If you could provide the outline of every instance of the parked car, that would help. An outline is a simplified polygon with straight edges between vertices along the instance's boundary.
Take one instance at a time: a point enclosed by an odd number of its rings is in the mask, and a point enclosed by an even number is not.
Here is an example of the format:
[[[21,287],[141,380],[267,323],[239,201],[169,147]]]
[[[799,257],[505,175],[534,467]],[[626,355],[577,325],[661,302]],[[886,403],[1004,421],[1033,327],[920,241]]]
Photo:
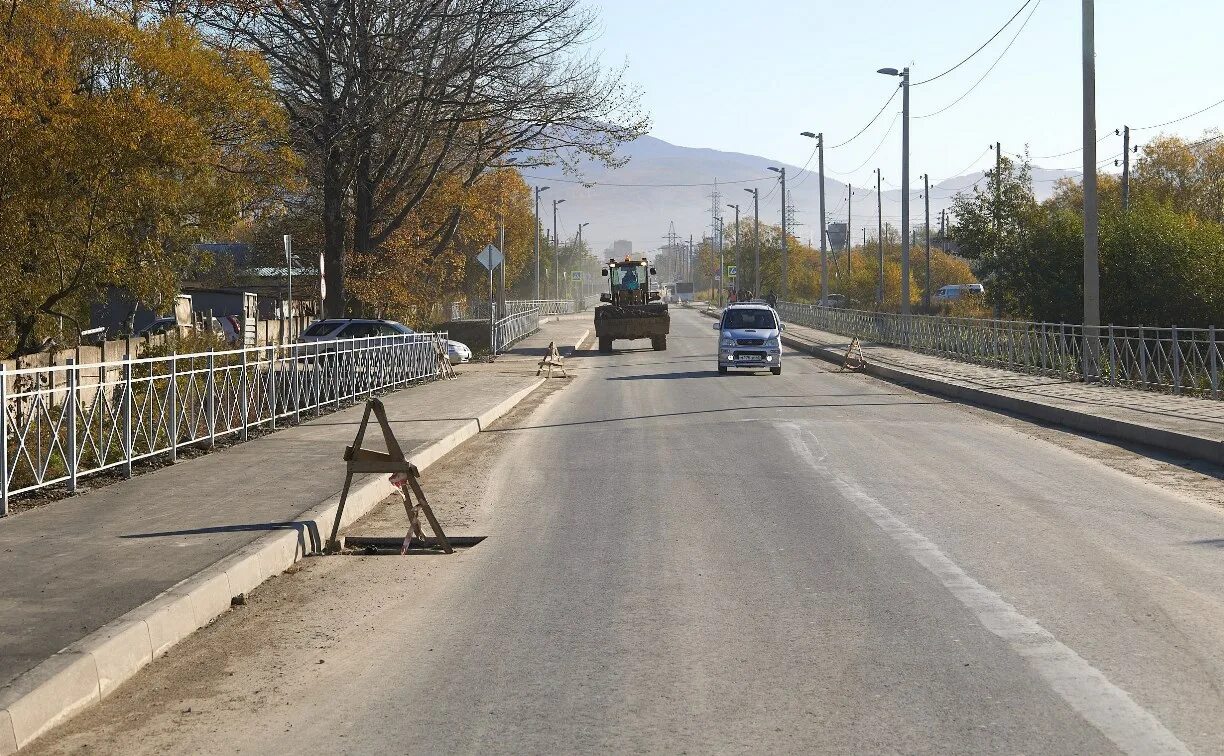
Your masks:
[[[212,332],[219,334],[230,344],[238,344],[241,340],[242,329],[238,316],[232,316],[212,317]],[[177,327],[176,319],[170,315],[166,317],[160,317],[137,331],[134,335],[139,337],[148,336],[163,335],[174,331]],[[194,330],[194,325],[184,326],[189,330]]]
[[[934,300],[938,302],[944,302],[956,300],[965,295],[984,295],[984,286],[978,282],[973,284],[956,284],[946,285],[937,290],[934,296]]]
[[[298,341],[303,343],[362,338],[410,335],[416,331],[397,321],[381,319],[327,319],[317,321],[300,334]],[[452,365],[469,362],[473,355],[471,349],[459,341],[447,340],[446,344],[448,358]]]
[[[829,308],[845,308],[848,304],[848,300],[846,296],[841,294],[831,294],[820,300],[820,305]]]
[[[783,328],[775,310],[767,304],[755,302],[730,304],[723,312],[719,322],[713,325],[714,329],[720,332],[717,356],[718,373],[726,373],[729,368],[768,369],[774,375],[781,374],[781,351],[780,334]]]

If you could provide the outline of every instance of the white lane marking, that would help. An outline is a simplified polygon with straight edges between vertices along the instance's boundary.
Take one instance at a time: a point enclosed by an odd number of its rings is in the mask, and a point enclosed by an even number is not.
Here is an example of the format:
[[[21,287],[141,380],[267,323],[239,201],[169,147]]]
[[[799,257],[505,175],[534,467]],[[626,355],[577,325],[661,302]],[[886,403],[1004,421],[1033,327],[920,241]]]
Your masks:
[[[1056,693],[1087,721],[1127,754],[1190,754],[1189,749],[1151,713],[1135,702],[1127,692],[1110,682],[1106,676],[1032,619],[1022,614],[999,595],[975,580],[940,550],[936,544],[906,524],[861,488],[836,476],[820,463],[826,455],[815,436],[792,421],[775,423],[786,436],[794,452],[823,477],[832,482],[841,493],[935,577],[990,631],[1007,642],[1014,651],[1025,659]],[[822,451],[819,457],[812,451],[804,434]]]

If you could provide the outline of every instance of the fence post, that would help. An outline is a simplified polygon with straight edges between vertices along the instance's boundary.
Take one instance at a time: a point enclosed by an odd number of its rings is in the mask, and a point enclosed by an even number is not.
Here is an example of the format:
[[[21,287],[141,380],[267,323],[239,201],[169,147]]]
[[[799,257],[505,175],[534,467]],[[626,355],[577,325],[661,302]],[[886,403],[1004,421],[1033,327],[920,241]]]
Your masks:
[[[8,459],[8,417],[7,372],[4,364],[0,362],[0,517],[8,515],[9,483],[10,473]]]
[[[247,441],[249,437],[249,392],[250,384],[248,374],[248,350],[244,345],[241,351],[241,371],[239,396],[241,419],[240,440]]]
[[[1219,349],[1216,337],[1216,330],[1214,324],[1208,328],[1209,343],[1208,341],[1209,355],[1209,371],[1212,399],[1219,399]]]
[[[66,361],[68,369],[68,382],[65,412],[67,416],[67,447],[66,458],[68,477],[68,493],[75,493],[77,488],[78,463],[76,422],[77,418],[77,396],[79,378],[77,360],[69,357]]]
[[[1140,347],[1139,355],[1141,379],[1142,385],[1146,386],[1148,382],[1147,377],[1147,361],[1146,346],[1145,329],[1141,324],[1138,328]]]
[[[279,345],[274,343],[269,347],[271,356],[269,364],[269,371],[268,390],[270,406],[270,426],[271,430],[275,430],[277,425],[277,368],[276,363],[278,355]]]
[[[290,370],[291,396],[294,424],[300,423],[301,396],[300,380],[298,373],[298,355],[300,348],[297,343],[291,342],[288,347],[292,360]]]
[[[341,342],[332,342],[335,348],[332,352],[333,358],[332,369],[334,393],[334,409],[338,411],[340,407],[341,401],[340,397],[342,385],[341,377],[341,365],[343,360],[342,356],[344,348]]]
[[[177,353],[173,353],[170,358],[169,382],[167,389],[167,404],[169,408],[168,426],[170,459],[171,463],[177,462],[178,428],[177,376]]]
[[[207,446],[211,449],[215,444],[216,410],[215,393],[215,356],[211,346],[206,360],[207,370],[207,376],[205,386],[205,416],[208,429],[208,439]]]
[[[314,358],[311,364],[311,374],[313,378],[314,386],[314,402],[315,418],[321,416],[322,394],[322,380],[319,341],[313,342],[314,348]]]
[[[1172,325],[1171,332],[1171,342],[1173,365],[1173,372],[1174,394],[1181,394],[1181,360],[1180,349],[1177,337],[1177,327]]]
[[[132,478],[132,471],[134,451],[133,430],[133,369],[130,351],[125,355],[123,373],[124,386],[123,393],[123,443],[125,455],[125,477]]]
[[[1118,385],[1117,376],[1117,366],[1114,326],[1111,322],[1108,327],[1108,342],[1110,354],[1110,384],[1116,387]]]

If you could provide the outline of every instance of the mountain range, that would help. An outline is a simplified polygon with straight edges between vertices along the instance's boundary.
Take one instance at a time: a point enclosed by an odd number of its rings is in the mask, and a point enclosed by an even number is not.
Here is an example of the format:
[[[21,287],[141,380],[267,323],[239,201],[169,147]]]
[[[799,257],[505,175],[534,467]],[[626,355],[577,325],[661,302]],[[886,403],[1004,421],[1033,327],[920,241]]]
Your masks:
[[[745,189],[756,187],[760,193],[761,222],[777,224],[781,216],[781,198],[775,174],[768,166],[787,167],[787,187],[796,208],[794,235],[818,241],[818,184],[814,163],[806,170],[761,156],[676,145],[647,135],[622,147],[620,155],[628,160],[622,167],[610,169],[597,162],[582,162],[573,175],[555,167],[525,170],[529,184],[550,186],[540,197],[540,216],[545,229],[552,229],[552,200],[566,200],[558,206],[557,227],[561,239],[572,238],[579,223],[588,223],[583,237],[596,253],[602,253],[617,239],[631,240],[635,253],[649,252],[664,244],[671,222],[680,238],[699,238],[710,233],[712,195],[716,179],[724,219],[730,224],[735,211],[725,205],[739,203],[742,218],[752,218],[753,198]],[[983,180],[983,170],[942,180],[931,187],[931,223],[937,224],[939,210],[951,206],[953,195]],[[865,228],[872,236],[877,223],[875,187],[854,187],[852,233],[857,241]],[[900,226],[900,190],[898,165],[893,176],[885,166],[881,203],[884,222]],[[830,223],[847,221],[847,184],[826,175],[826,217]],[[1040,200],[1050,195],[1058,179],[1080,175],[1074,170],[1033,168],[1034,192]],[[919,173],[912,176],[910,217],[919,225],[924,213]]]

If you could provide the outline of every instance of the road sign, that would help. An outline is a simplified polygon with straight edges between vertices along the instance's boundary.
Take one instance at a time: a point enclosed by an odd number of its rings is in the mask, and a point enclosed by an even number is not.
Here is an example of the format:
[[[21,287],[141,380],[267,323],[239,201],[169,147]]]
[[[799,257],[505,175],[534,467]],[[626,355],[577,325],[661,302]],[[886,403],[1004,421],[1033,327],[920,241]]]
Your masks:
[[[494,270],[497,266],[502,264],[504,257],[501,251],[495,245],[489,244],[477,255],[477,260],[490,271]]]
[[[583,271],[571,271],[571,279],[575,281],[579,281],[583,280]]]
[[[318,257],[319,265],[319,278],[320,298],[325,300],[326,296],[325,265],[324,252],[321,250]]]
[[[727,265],[727,276],[732,278],[736,277],[737,273],[737,266],[733,265]]]

